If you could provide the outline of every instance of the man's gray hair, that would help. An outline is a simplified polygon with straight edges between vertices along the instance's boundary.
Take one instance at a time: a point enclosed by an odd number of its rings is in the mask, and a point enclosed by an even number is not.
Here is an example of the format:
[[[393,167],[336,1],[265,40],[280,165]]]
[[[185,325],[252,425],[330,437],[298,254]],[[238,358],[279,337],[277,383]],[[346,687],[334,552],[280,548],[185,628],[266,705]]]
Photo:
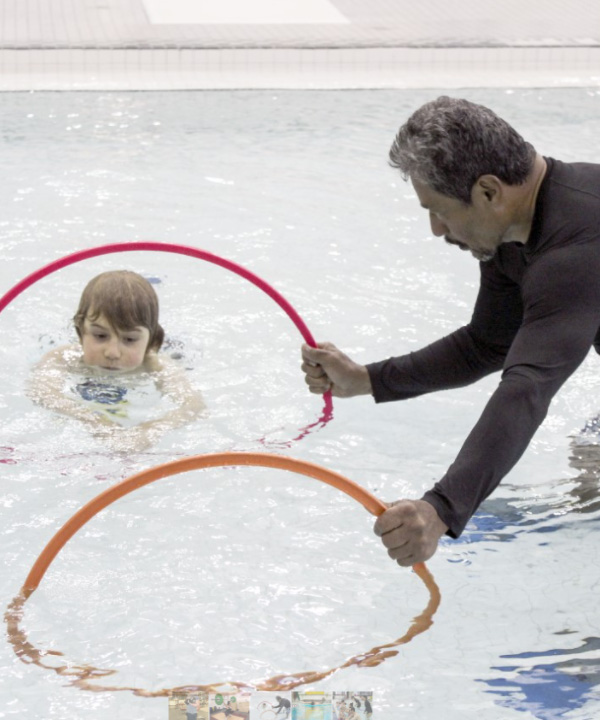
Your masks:
[[[478,178],[485,174],[492,174],[508,185],[521,185],[531,171],[536,153],[532,145],[524,140],[510,125],[488,108],[465,100],[443,96],[418,108],[400,129],[390,150],[389,159],[391,166],[400,170],[405,180],[412,178],[424,183],[441,194],[471,203],[471,191]]]

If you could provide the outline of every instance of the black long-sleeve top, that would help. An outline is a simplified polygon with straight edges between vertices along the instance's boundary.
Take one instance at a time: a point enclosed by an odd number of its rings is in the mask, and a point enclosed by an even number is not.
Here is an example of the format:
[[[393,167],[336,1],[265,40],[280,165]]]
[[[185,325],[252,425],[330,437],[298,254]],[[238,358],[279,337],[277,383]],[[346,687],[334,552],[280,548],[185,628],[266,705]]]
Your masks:
[[[502,369],[501,381],[446,474],[422,498],[432,504],[452,537],[458,537],[477,508],[518,461],[547,413],[552,397],[583,360],[593,344],[600,353],[600,164],[566,163],[546,158],[547,170],[539,191],[530,235],[526,244],[503,243],[492,260],[480,263],[480,287],[470,323],[417,352],[367,365],[376,402],[407,399],[431,392],[465,386]]]

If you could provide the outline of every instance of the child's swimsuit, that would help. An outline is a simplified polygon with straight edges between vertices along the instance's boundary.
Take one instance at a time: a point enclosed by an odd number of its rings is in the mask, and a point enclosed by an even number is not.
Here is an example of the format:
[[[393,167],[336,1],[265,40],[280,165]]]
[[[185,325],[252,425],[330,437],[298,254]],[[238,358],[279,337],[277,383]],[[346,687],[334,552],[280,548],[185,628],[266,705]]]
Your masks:
[[[128,400],[124,399],[127,393],[127,388],[117,386],[91,379],[90,379],[76,385],[76,390],[82,399],[92,404],[94,410],[110,417],[127,418],[127,412]]]

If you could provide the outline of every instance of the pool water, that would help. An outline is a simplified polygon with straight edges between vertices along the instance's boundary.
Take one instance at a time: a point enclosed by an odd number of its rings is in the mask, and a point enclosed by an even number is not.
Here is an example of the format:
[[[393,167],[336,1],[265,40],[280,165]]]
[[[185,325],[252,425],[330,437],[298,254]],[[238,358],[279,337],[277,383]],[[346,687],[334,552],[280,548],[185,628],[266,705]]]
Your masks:
[[[386,163],[387,151],[400,122],[435,91],[185,93],[20,93],[0,95],[3,172],[0,184],[0,293],[40,266],[73,251],[110,242],[154,240],[192,245],[236,261],[273,285],[296,308],[318,340],[332,340],[361,363],[410,351],[468,321],[477,288],[477,264],[434,237],[412,191]],[[493,376],[470,388],[378,407],[366,398],[334,401],[334,420],[302,433],[322,415],[323,399],[307,394],[299,368],[301,334],[272,300],[242,279],[197,259],[136,251],[84,261],[43,279],[1,313],[0,377],[2,382],[0,514],[2,566],[0,594],[6,608],[49,538],[79,507],[116,481],[151,466],[190,454],[236,450],[277,452],[313,462],[348,476],[384,500],[418,496],[447,468],[496,384]],[[165,478],[124,498],[90,521],[64,548],[25,607],[22,626],[34,647],[61,652],[47,662],[112,669],[110,685],[155,690],[183,685],[241,681],[340,667],[347,659],[403,636],[428,603],[429,592],[415,574],[392,563],[372,532],[373,517],[347,496],[303,476],[262,468],[221,468]],[[577,434],[598,411],[599,359],[591,355],[562,389],[527,453],[456,541],[446,539],[428,565],[443,597],[432,626],[375,667],[348,666],[307,687],[326,691],[373,690],[375,719],[548,720],[560,717],[590,720],[600,713],[600,642],[597,607],[600,448],[593,433]],[[98,272],[125,266],[155,279],[162,321],[193,384],[204,394],[209,413],[141,453],[112,454],[75,422],[38,408],[25,395],[29,368],[50,346],[75,340],[69,322],[84,284]],[[506,117],[540,152],[562,159],[600,161],[600,93],[596,90],[481,90],[463,93]],[[0,644],[0,717],[167,718],[167,699],[119,691],[91,692],[71,686],[67,677],[19,660],[8,641]]]

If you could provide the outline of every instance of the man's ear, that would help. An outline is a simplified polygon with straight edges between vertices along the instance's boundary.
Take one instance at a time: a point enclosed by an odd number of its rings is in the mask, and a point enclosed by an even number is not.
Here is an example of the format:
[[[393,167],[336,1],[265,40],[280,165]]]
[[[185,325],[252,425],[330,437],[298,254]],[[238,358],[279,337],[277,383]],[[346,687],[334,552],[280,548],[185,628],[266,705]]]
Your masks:
[[[503,184],[496,175],[486,174],[479,177],[473,187],[472,194],[472,198],[473,202],[477,198],[485,202],[496,202],[502,198],[503,192]]]

